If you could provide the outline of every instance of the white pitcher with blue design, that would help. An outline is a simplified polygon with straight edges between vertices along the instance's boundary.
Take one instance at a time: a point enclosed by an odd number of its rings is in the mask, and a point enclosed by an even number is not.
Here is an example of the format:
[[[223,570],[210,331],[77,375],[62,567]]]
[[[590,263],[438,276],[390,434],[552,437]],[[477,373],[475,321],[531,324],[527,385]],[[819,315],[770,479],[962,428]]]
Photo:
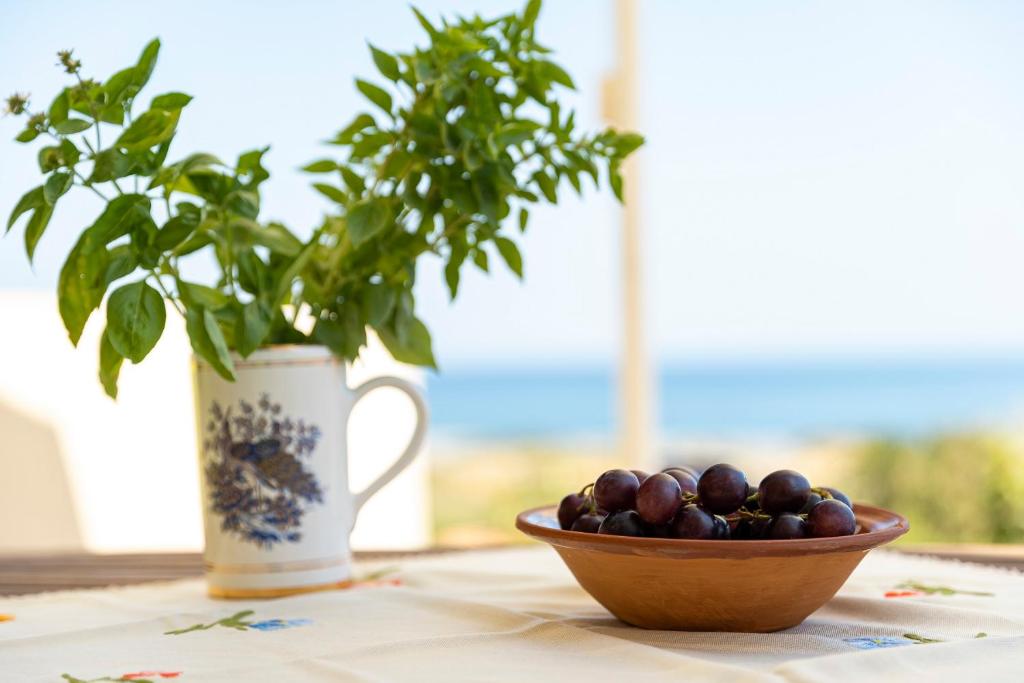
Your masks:
[[[203,358],[193,358],[201,483],[206,545],[204,556],[209,594],[217,597],[240,598],[271,597],[344,586],[352,580],[349,536],[359,510],[367,500],[408,466],[419,452],[426,432],[427,406],[417,386],[397,377],[376,377],[353,389],[346,383],[346,366],[322,346],[282,345],[256,351],[246,359],[235,357],[235,383],[224,380]],[[378,387],[394,387],[408,394],[416,408],[417,420],[407,449],[381,476],[362,492],[352,493],[348,485],[347,422],[353,407],[360,398]]]

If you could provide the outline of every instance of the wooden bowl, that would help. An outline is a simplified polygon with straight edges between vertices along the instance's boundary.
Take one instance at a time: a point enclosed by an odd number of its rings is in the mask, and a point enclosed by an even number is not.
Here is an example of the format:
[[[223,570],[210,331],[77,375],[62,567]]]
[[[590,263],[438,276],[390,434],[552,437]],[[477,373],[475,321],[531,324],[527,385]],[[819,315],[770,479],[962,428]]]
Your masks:
[[[583,589],[623,622],[646,628],[671,630],[769,632],[796,626],[833,596],[871,549],[890,542],[910,530],[908,521],[900,515],[879,508],[855,504],[858,532],[852,536],[813,539],[728,541],[637,538],[560,530],[553,505],[529,510],[518,515],[515,526],[526,535],[553,545]]]

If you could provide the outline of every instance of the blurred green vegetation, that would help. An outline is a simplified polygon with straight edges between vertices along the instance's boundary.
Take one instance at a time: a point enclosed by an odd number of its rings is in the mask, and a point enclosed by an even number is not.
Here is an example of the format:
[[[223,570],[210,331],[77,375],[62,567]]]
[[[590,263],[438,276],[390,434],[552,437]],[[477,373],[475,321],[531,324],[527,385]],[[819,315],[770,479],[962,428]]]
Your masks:
[[[954,435],[912,440],[881,439],[869,441],[856,452],[848,486],[855,499],[868,501],[899,512],[911,520],[911,530],[906,537],[907,541],[932,542],[1024,543],[1024,453],[1019,446],[1008,439],[989,435]]]

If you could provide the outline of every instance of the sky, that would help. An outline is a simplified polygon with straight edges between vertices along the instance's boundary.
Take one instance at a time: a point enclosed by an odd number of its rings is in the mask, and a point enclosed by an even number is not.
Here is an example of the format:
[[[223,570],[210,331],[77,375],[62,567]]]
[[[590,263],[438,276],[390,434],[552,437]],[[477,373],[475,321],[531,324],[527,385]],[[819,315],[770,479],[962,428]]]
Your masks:
[[[1020,355],[1024,348],[1024,191],[1024,90],[1018,73],[1024,60],[1024,5],[1010,2],[685,2],[649,0],[640,3],[640,130],[649,140],[639,159],[648,340],[656,359],[904,355]],[[63,83],[53,52],[74,46],[88,73],[103,77],[133,62],[145,41],[159,35],[164,48],[147,92],[184,91],[196,97],[184,113],[172,156],[202,150],[228,159],[248,148],[271,144],[263,213],[306,234],[328,207],[297,168],[325,153],[320,144],[363,108],[352,78],[375,73],[365,43],[402,51],[424,39],[405,1],[217,3],[187,0],[174,3],[5,0],[0,28],[0,91],[31,91],[47,103]],[[616,358],[620,336],[619,210],[607,192],[539,208],[523,241],[525,283],[504,272],[466,274],[459,300],[450,305],[437,263],[422,263],[417,296],[443,365],[510,363],[600,363]],[[538,30],[576,80],[578,91],[567,96],[583,127],[599,127],[601,80],[614,63],[612,0],[548,0]],[[63,256],[99,208],[90,196],[63,202],[39,247],[34,271],[25,263],[19,229],[0,242],[0,288],[53,288]],[[0,141],[0,207],[11,207],[23,192],[38,184],[34,147]],[[519,7],[518,2],[425,0],[418,5],[428,16],[477,10],[485,15]],[[0,140],[18,133],[18,122],[0,118]]]

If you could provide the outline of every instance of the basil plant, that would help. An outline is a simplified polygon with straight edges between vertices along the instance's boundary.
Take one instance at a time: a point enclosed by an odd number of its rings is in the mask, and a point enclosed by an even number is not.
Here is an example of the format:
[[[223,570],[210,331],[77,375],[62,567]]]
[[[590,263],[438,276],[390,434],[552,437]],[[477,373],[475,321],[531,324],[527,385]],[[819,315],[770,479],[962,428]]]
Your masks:
[[[161,48],[158,39],[146,45],[136,63],[100,81],[83,76],[81,63],[70,50],[57,55],[71,81],[46,108],[35,108],[27,95],[8,97],[6,110],[25,119],[18,143],[41,143],[37,162],[44,179],[18,201],[7,223],[8,232],[24,217],[24,245],[30,261],[62,197],[71,191],[92,193],[102,199],[102,212],[84,225],[59,274],[59,312],[73,344],[77,344],[88,320],[107,301],[100,351],[100,380],[112,398],[123,361],[141,362],[156,345],[166,325],[165,300],[183,317],[193,350],[226,378],[233,379],[233,351],[244,358],[263,346],[286,343],[327,345],[339,358],[353,360],[366,343],[366,329],[371,327],[398,361],[435,366],[429,330],[416,315],[414,291],[418,259],[426,254],[444,260],[444,274],[452,299],[458,293],[461,269],[469,263],[485,272],[498,257],[520,278],[524,263],[513,236],[527,229],[530,205],[543,201],[555,204],[567,185],[579,194],[587,177],[597,186],[606,182],[621,200],[620,163],[643,142],[635,133],[577,131],[573,113],[559,105],[559,91],[573,89],[573,80],[534,36],[540,0],[531,0],[522,12],[487,20],[477,16],[433,23],[413,9],[428,38],[426,45],[398,55],[370,47],[380,79],[355,81],[368,106],[328,141],[333,152],[305,167],[318,180],[311,186],[335,205],[306,236],[260,216],[260,188],[270,175],[264,165],[265,146],[228,161],[204,152],[182,155],[171,147],[191,96],[177,91],[142,97]],[[182,275],[186,261],[212,257],[217,266],[216,282],[195,282]]]

